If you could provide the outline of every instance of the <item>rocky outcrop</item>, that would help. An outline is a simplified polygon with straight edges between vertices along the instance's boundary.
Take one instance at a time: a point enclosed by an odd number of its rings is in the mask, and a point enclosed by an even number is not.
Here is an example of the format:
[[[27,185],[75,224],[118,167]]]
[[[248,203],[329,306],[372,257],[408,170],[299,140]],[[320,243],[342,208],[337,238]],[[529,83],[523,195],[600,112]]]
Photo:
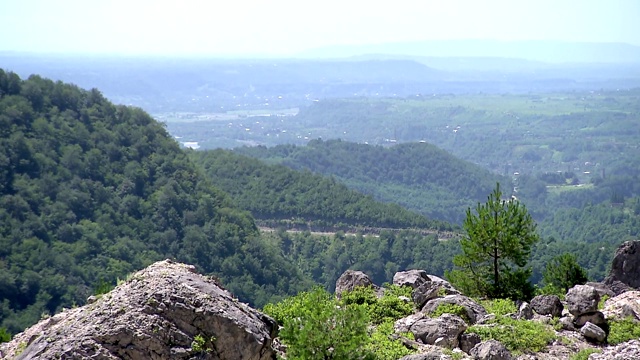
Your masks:
[[[128,281],[88,305],[65,311],[39,323],[14,337],[12,341],[1,346],[0,358],[33,359],[194,359],[248,359],[257,360],[276,359],[271,345],[277,329],[276,321],[238,301],[211,278],[197,274],[194,267],[166,260],[153,264],[147,268],[132,275]]]
[[[624,343],[618,345],[613,347],[607,347],[602,350],[602,353],[590,355],[589,360],[623,360],[640,359],[640,340],[631,340],[631,341]]]
[[[607,319],[611,319],[622,320],[630,317],[637,320],[640,320],[640,291],[629,291],[606,300],[604,308],[602,312]]]
[[[532,299],[530,304],[532,308],[537,314],[542,315],[549,315],[553,317],[561,317],[564,307],[559,297],[555,295],[538,295]]]
[[[600,297],[598,293],[594,287],[587,285],[576,285],[567,292],[565,299],[567,303],[567,309],[572,315],[577,316],[586,313],[597,311],[597,308]]]
[[[396,273],[393,278],[393,284],[400,286],[410,286],[415,289],[424,284],[431,281],[427,274],[425,270],[409,270]]]
[[[613,259],[610,273],[603,283],[608,284],[617,295],[629,289],[627,288],[640,289],[640,241],[625,241],[617,250]]]
[[[474,359],[481,360],[512,360],[513,358],[510,352],[505,347],[503,344],[495,340],[490,340],[478,344],[471,349],[470,354]]]
[[[476,345],[480,343],[481,343],[481,339],[479,335],[475,333],[467,333],[469,334],[464,333],[466,334],[461,334],[459,337],[459,346],[461,350],[465,353],[470,354],[471,349]]]
[[[458,336],[464,332],[467,328],[466,322],[456,315],[448,314],[444,314],[437,318],[424,318],[419,320],[412,324],[409,330],[414,334],[416,340],[424,343],[425,344],[436,345],[448,348],[454,348],[458,346]]]
[[[422,312],[426,314],[432,314],[442,304],[449,304],[462,306],[465,309],[467,317],[471,324],[475,324],[480,319],[486,315],[486,310],[482,306],[466,296],[460,295],[447,295],[447,296],[435,298],[427,302],[425,306],[422,308]]]
[[[335,292],[336,296],[340,297],[343,292],[350,291],[354,290],[357,287],[372,287],[377,289],[377,286],[375,286],[369,276],[364,273],[365,272],[351,270],[347,270],[340,276],[336,282],[336,287]]]

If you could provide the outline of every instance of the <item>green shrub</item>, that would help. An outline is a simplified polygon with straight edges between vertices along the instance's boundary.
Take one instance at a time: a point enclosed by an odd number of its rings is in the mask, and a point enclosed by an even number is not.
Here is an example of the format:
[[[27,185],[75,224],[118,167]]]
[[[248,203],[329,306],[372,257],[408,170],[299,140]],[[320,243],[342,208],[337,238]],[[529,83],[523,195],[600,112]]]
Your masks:
[[[372,358],[379,360],[395,360],[411,354],[415,352],[404,346],[400,340],[393,340],[389,337],[394,333],[393,322],[391,321],[386,321],[377,326],[377,327],[370,336],[370,340],[365,348]],[[413,340],[413,333],[406,333],[401,335]]]
[[[517,309],[514,302],[509,299],[495,299],[491,300],[486,300],[479,302],[487,311],[487,313],[491,313],[497,316],[501,316],[509,314],[516,313]]]
[[[349,305],[353,304],[364,305],[364,304],[368,305],[373,304],[378,301],[374,289],[371,287],[359,286],[350,291],[344,292],[341,295],[341,299],[344,304]]]
[[[465,322],[470,323],[470,320],[466,310],[463,306],[455,304],[442,303],[429,315],[434,318],[446,313],[456,315],[462,318]]]
[[[354,304],[347,306],[321,288],[318,287],[309,292],[305,292],[274,305],[264,306],[264,312],[273,317],[284,327],[280,332],[280,338],[287,347],[287,359],[293,360],[300,359],[308,360],[323,359],[361,359],[370,337],[367,332],[368,318],[365,306]]]
[[[629,317],[623,320],[615,320],[609,322],[609,328],[608,343],[612,345],[616,345],[630,340],[632,339],[636,339],[640,337],[640,323],[636,322],[634,319]]]
[[[412,314],[414,310],[413,303],[402,300],[399,296],[405,296],[410,298],[412,289],[407,286],[403,287],[385,284],[385,290],[384,294],[381,298],[377,298],[374,290],[370,287],[358,287],[351,291],[343,293],[341,299],[342,303],[346,305],[363,305],[367,312],[371,321],[375,324],[380,324],[388,320],[393,321]]]
[[[9,342],[10,341],[12,336],[10,332],[5,328],[4,327],[0,327],[0,343],[7,342]]]
[[[605,306],[605,302],[610,298],[609,295],[604,294],[600,299],[598,305],[598,310],[603,310]]]
[[[410,298],[412,289],[408,286],[402,287],[395,285],[387,285],[385,289],[384,295],[374,303],[369,306],[369,315],[373,323],[380,324],[386,321],[394,321],[407,316],[414,312],[414,306],[412,301],[406,302],[399,297],[404,296]]]
[[[602,350],[589,348],[590,349],[585,349],[581,350],[577,353],[572,355],[569,359],[570,360],[588,360],[589,356],[590,355],[596,353],[600,353],[601,351]]]
[[[477,333],[483,341],[494,339],[500,341],[508,349],[516,354],[526,352],[541,352],[556,336],[550,327],[541,323],[527,320],[516,320],[506,316],[500,316],[495,319],[493,323],[488,325],[478,325],[472,326],[466,331],[469,333]]]

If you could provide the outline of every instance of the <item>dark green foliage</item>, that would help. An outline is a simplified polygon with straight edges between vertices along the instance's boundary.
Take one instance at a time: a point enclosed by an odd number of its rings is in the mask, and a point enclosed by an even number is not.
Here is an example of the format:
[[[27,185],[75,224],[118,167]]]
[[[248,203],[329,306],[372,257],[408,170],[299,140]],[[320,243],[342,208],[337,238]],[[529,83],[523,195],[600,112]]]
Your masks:
[[[311,284],[281,254],[280,249],[261,238],[250,215],[236,208],[226,195],[211,185],[161,125],[140,109],[113,105],[96,90],[85,91],[74,86],[33,76],[23,82],[14,73],[0,71],[0,324],[12,332],[18,332],[39,320],[42,314],[52,314],[66,307],[83,304],[86,298],[95,292],[103,292],[115,284],[116,279],[158,260],[169,258],[194,264],[203,272],[216,274],[229,289],[242,299],[256,305],[264,304],[275,296],[295,293]]]
[[[468,208],[464,226],[467,235],[461,240],[462,254],[455,257],[454,262],[457,268],[447,274],[453,285],[469,295],[476,296],[487,296],[491,298],[507,298],[528,300],[533,294],[533,288],[529,281],[531,270],[526,268],[532,246],[539,240],[536,230],[536,225],[522,203],[514,199],[504,200],[498,183],[495,189],[489,196],[485,204],[478,203],[475,214]]]
[[[261,147],[236,149],[236,151],[270,162],[277,162],[295,169],[307,169],[317,173],[333,176],[351,188],[373,196],[380,201],[396,203],[432,218],[461,224],[465,209],[483,198],[497,181],[508,183],[508,179],[493,174],[473,164],[461,160],[430,144],[424,143],[400,144],[391,147],[373,146],[334,140],[325,141],[313,140],[304,147],[285,145],[269,148]]]
[[[409,269],[422,269],[431,274],[442,276],[446,270],[452,268],[452,257],[460,252],[460,243],[454,239],[442,240],[435,235],[425,236],[415,231],[403,231],[397,232],[383,231],[377,236],[371,235],[363,236],[362,234],[348,235],[339,232],[334,235],[317,235],[308,231],[295,233],[289,233],[282,230],[269,234],[262,234],[266,240],[281,248],[285,256],[303,272],[328,290],[333,291],[337,278],[348,269],[357,269],[369,275],[374,283],[379,284],[390,282],[397,271]]]
[[[572,254],[566,253],[556,257],[550,262],[547,265],[543,277],[544,284],[559,289],[561,293],[565,293],[576,284],[585,284],[588,280],[586,272],[577,262],[575,256]]]
[[[394,204],[385,204],[377,202],[370,196],[366,196],[348,188],[334,179],[315,174],[308,171],[295,171],[281,165],[268,165],[252,158],[225,150],[191,152],[192,159],[203,168],[205,173],[215,185],[232,196],[236,204],[243,209],[250,211],[256,219],[265,220],[266,223],[293,227],[297,226],[334,227],[419,228],[447,229],[450,225],[437,221],[433,221]]]

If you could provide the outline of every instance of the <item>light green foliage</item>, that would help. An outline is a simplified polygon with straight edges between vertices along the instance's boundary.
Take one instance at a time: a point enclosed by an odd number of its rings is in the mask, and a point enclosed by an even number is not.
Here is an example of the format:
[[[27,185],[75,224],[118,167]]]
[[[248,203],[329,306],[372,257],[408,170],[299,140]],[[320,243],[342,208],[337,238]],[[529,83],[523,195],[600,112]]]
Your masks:
[[[605,293],[600,299],[598,303],[598,310],[603,310],[605,306],[606,301],[611,297]]]
[[[346,305],[353,304],[364,305],[369,317],[374,324],[379,324],[386,321],[393,321],[412,314],[414,310],[413,302],[401,300],[399,296],[404,296],[411,299],[411,286],[400,287],[396,285],[390,285],[386,284],[382,298],[377,298],[372,287],[359,287],[350,292],[342,293],[342,300]]]
[[[487,313],[491,313],[497,316],[503,316],[509,314],[517,313],[517,309],[514,302],[509,299],[492,299],[490,300],[486,300],[480,301],[480,304],[486,309]]]
[[[588,360],[590,355],[595,353],[599,353],[603,352],[599,349],[587,348],[589,349],[585,349],[581,350],[577,353],[570,356],[569,360]]]
[[[543,350],[555,337],[554,331],[547,325],[537,322],[525,320],[516,320],[506,316],[498,316],[492,324],[486,325],[475,325],[466,330],[469,333],[477,333],[481,337],[483,341],[494,339],[499,341],[505,345],[509,350],[515,353],[522,353],[526,351],[533,352],[538,352]]]
[[[192,342],[191,347],[194,352],[211,352],[213,349],[214,343],[216,339],[215,337],[210,337],[212,338],[207,339],[201,334],[197,334]]]
[[[362,359],[368,339],[367,329],[368,319],[366,311],[363,305],[346,305],[338,300],[321,288],[316,288],[309,292],[300,294],[287,302],[265,307],[264,311],[277,319],[281,319],[283,328],[280,333],[280,337],[287,346],[287,358],[311,360],[318,359]],[[281,307],[291,307],[287,310],[279,309]]]
[[[402,357],[413,353],[414,352],[405,346],[398,340],[392,340],[390,337],[394,332],[392,321],[385,321],[377,326],[375,330],[371,333],[369,342],[366,346],[366,350],[377,360],[396,360]],[[413,340],[413,334],[411,333],[398,334]]]
[[[458,351],[454,352],[453,350],[445,348],[442,349],[443,354],[450,356],[453,360],[460,360],[464,358],[464,353],[460,351]]]
[[[607,339],[608,343],[612,345],[616,345],[630,340],[640,338],[640,324],[635,320],[631,318],[627,318],[623,320],[614,320],[609,322],[609,333]]]
[[[543,280],[546,286],[559,289],[561,293],[565,293],[576,284],[585,284],[588,280],[586,271],[578,264],[574,255],[572,254],[566,253],[553,258],[547,265],[543,276]]]
[[[451,314],[456,315],[462,318],[469,324],[470,320],[466,310],[463,306],[455,304],[441,303],[435,310],[430,316],[436,318],[443,314]]]
[[[10,332],[8,332],[6,328],[2,327],[0,327],[0,343],[10,341],[12,336]]]
[[[478,204],[474,214],[469,207],[464,224],[466,235],[461,241],[463,253],[453,258],[456,269],[446,274],[454,286],[471,296],[486,296],[493,298],[529,299],[533,294],[533,288],[529,281],[531,270],[525,268],[532,246],[539,240],[536,230],[536,225],[531,216],[520,202],[513,199],[503,200],[499,183],[489,197],[485,204]]]

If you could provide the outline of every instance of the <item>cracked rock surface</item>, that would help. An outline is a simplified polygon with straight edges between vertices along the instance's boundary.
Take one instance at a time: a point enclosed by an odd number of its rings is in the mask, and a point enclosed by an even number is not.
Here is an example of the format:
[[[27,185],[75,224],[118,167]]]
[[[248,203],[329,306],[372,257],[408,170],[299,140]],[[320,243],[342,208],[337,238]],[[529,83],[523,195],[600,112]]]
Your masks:
[[[0,347],[0,358],[19,359],[203,359],[240,359],[257,360],[276,359],[271,345],[277,328],[274,320],[245,304],[239,302],[213,279],[197,274],[194,267],[165,260],[156,263],[130,276],[126,282],[84,306],[64,311],[31,327]]]

